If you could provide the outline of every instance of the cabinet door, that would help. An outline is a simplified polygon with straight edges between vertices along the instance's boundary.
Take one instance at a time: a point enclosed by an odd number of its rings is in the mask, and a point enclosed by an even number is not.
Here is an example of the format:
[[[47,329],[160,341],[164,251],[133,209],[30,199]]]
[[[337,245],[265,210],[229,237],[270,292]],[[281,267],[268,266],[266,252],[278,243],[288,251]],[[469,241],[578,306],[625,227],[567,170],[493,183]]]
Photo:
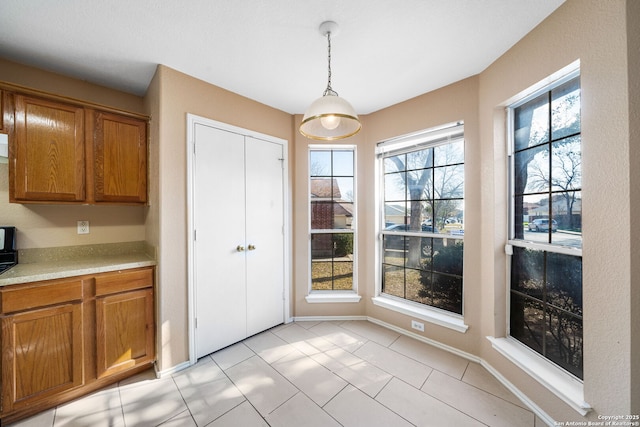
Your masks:
[[[2,329],[2,373],[3,413],[19,410],[56,394],[79,386],[83,385],[82,304],[75,303],[10,315],[1,319]]]
[[[97,350],[97,376],[101,378],[154,360],[154,336],[153,293],[151,288],[96,298],[96,320],[97,334],[96,338]]]
[[[20,95],[15,95],[15,139],[12,153],[15,158],[10,159],[10,167],[13,167],[9,198],[13,201],[48,201],[71,202],[83,201],[85,197],[85,159],[84,136],[84,113],[81,107],[43,100]]]
[[[94,184],[95,202],[147,203],[147,157],[146,122],[144,121],[104,112],[96,112],[95,120],[94,153],[95,157],[94,166]]]

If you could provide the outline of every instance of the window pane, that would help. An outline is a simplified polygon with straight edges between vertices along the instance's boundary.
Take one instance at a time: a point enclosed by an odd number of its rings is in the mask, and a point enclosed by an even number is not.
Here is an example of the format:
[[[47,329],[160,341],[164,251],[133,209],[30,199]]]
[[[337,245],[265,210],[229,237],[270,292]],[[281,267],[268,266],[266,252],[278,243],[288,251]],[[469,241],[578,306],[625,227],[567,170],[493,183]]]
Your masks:
[[[389,202],[394,201],[402,201],[406,200],[407,193],[405,181],[405,172],[398,173],[386,174],[384,178],[385,180],[385,201]]]
[[[462,314],[462,278],[460,277],[434,273],[433,276],[432,306],[459,314]]]
[[[550,308],[546,314],[546,319],[547,327],[545,339],[545,356],[563,368],[580,378],[582,377],[583,369],[583,333],[582,320],[567,314],[560,310],[556,309]]]
[[[442,166],[463,163],[464,161],[464,141],[460,139],[460,141],[435,147],[434,148],[434,166]]]
[[[552,90],[552,102],[551,106],[552,116],[552,139],[554,140],[580,132],[580,83],[578,77]]]
[[[312,283],[312,290],[351,290],[353,287],[353,234],[349,233],[329,233],[325,234],[312,234],[311,239],[311,245],[312,261],[311,265]]]
[[[386,264],[402,267],[405,265],[405,259],[406,253],[404,236],[398,235],[383,235],[383,255],[384,257],[383,262]]]
[[[464,165],[455,165],[457,166],[439,167],[434,169],[434,198],[438,199],[463,198],[464,174]]]
[[[331,178],[310,178],[310,195],[311,199],[333,199],[336,194],[338,194],[339,188],[336,184],[335,180]]]
[[[543,145],[522,151],[516,153],[514,165],[515,183],[514,193],[518,194],[526,194],[542,192],[549,190],[549,149],[547,145]]]
[[[461,222],[464,215],[464,207],[463,200],[434,200],[434,217],[436,222],[434,232],[449,233],[449,230],[462,230],[462,224]]]
[[[433,271],[455,275],[462,277],[463,265],[463,246],[462,242],[449,239],[438,239],[443,241],[443,246],[433,255]]]
[[[311,230],[328,229],[334,229],[334,202],[330,201],[312,201],[311,206]]]
[[[543,354],[543,339],[545,328],[545,321],[543,305],[535,300],[530,299],[520,295],[512,293],[511,298],[510,331],[510,335],[522,342],[537,352]]]
[[[393,225],[404,224],[406,220],[407,216],[407,211],[405,203],[392,202],[390,203],[384,203],[385,215],[384,219],[385,223],[385,229],[389,229],[389,227],[393,227]]]
[[[402,298],[404,298],[404,271],[405,271],[404,267],[400,267],[385,265],[383,265],[382,292],[384,293]]]
[[[547,258],[547,302],[563,310],[574,314],[581,317],[583,313],[582,292],[582,265],[581,258],[573,256],[555,253],[548,253]]]
[[[353,151],[333,151],[333,169],[332,176],[354,176],[354,161],[353,157],[354,153]]]
[[[406,156],[403,154],[386,158],[385,158],[383,163],[384,167],[384,173],[402,172],[406,170],[405,164],[406,160]]]
[[[558,141],[552,144],[552,183],[553,190],[563,190],[580,189],[582,184],[581,181],[581,144],[580,137],[576,136]]]
[[[514,109],[514,114],[515,118],[514,122],[515,132],[515,150],[518,151],[528,147],[540,144],[548,141],[549,137],[549,114],[548,95],[544,94]]]
[[[315,150],[310,152],[310,176],[331,176],[331,151],[317,151]]]
[[[552,235],[552,243],[578,248],[582,248],[582,203],[581,192],[577,191],[569,191],[567,192],[554,193],[553,213],[553,217],[556,222],[559,232]]]
[[[422,284],[421,273],[420,269],[407,268],[405,272],[406,282],[405,296],[404,298],[408,300],[421,303],[423,302],[423,298],[421,295]]]
[[[406,154],[406,170],[413,170],[429,168],[433,166],[433,149],[429,148],[411,152]]]
[[[511,289],[515,290],[541,300],[544,298],[544,251],[530,249],[518,247],[513,247],[512,265],[511,274]]]

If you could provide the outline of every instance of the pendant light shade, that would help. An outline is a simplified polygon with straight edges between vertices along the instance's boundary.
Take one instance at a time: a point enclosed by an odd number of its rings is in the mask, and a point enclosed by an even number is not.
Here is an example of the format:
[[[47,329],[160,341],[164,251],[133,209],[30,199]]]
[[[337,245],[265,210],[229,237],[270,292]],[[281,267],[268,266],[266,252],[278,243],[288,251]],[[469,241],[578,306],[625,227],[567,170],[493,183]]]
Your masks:
[[[337,24],[331,21],[327,21],[320,25],[320,33],[328,39],[328,83],[323,96],[315,100],[307,109],[299,128],[300,133],[310,139],[331,141],[346,138],[354,135],[359,132],[361,128],[361,124],[355,111],[348,101],[340,97],[331,87],[331,35],[336,33],[337,29]]]

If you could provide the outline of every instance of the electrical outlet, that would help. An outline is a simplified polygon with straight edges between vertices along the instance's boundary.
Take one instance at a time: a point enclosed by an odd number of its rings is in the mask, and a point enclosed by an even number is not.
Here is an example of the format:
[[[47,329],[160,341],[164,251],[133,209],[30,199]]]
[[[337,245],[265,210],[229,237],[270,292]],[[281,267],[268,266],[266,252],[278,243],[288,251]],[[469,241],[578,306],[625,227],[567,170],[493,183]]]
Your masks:
[[[89,221],[87,220],[81,220],[77,221],[77,234],[89,234]]]
[[[424,324],[420,322],[413,320],[411,322],[411,326],[412,328],[422,332],[424,332]]]

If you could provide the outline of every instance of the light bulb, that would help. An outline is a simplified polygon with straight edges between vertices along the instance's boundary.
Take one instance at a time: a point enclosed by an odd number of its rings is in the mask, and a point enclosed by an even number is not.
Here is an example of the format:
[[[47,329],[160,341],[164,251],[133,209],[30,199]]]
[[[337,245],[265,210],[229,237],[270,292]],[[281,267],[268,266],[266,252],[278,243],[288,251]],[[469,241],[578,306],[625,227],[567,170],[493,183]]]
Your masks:
[[[336,129],[340,124],[340,117],[335,115],[327,115],[329,116],[324,116],[320,118],[321,123],[324,128],[330,130]]]

